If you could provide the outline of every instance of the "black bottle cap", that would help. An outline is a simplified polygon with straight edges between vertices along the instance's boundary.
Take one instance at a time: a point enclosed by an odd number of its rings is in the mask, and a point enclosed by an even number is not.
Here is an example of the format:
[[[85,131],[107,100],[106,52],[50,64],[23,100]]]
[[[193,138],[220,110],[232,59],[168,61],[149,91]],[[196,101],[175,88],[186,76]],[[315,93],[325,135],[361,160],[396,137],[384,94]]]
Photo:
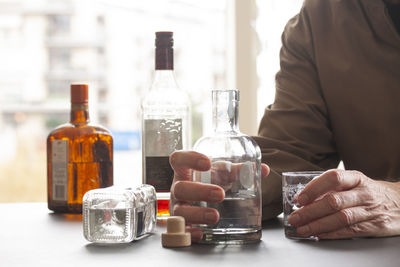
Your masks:
[[[156,32],[156,37],[155,44],[156,48],[172,48],[173,46],[173,32],[167,31],[162,31],[160,32]]]
[[[174,66],[173,55],[173,32],[167,31],[162,31],[160,32],[156,32],[156,37],[155,44],[156,48],[155,55],[156,53],[155,60],[155,69],[158,70],[173,70]]]

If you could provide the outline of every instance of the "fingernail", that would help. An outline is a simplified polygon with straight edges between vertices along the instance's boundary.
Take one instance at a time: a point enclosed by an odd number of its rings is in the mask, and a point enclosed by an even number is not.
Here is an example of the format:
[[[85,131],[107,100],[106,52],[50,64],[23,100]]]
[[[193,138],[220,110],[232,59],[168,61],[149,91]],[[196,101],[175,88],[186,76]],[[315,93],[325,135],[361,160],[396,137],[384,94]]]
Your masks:
[[[304,205],[308,203],[309,201],[309,197],[305,194],[303,194],[299,196],[298,200],[299,204]]]
[[[289,218],[289,222],[290,224],[295,225],[299,222],[300,222],[300,216],[297,214],[292,214]]]
[[[310,231],[310,227],[307,225],[297,228],[297,232],[302,235],[308,235]]]
[[[213,201],[218,202],[223,200],[222,197],[222,196],[219,190],[212,190],[210,193],[210,201]]]
[[[208,161],[204,159],[200,159],[199,161],[198,159],[198,167],[203,169],[207,169],[209,167],[209,163]]]
[[[215,223],[217,221],[217,217],[215,213],[213,212],[205,212],[204,217],[204,218],[207,223]]]

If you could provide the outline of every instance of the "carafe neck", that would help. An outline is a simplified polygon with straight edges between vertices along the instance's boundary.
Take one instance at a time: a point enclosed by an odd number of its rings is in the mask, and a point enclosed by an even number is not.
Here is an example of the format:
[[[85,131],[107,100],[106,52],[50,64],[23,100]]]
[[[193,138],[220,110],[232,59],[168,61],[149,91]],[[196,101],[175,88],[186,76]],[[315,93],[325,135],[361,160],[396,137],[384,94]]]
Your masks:
[[[215,132],[239,132],[238,123],[239,101],[239,90],[213,90],[212,93],[213,117],[213,127]]]

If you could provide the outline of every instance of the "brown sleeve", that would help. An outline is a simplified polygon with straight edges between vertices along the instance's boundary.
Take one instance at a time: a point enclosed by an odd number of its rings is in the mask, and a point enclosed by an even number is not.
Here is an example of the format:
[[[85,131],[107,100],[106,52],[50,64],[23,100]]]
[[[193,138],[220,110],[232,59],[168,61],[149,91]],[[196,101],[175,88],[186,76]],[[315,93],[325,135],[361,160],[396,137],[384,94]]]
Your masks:
[[[281,180],[281,172],[286,171],[315,170],[328,169],[337,167],[339,161],[329,121],[329,116],[322,91],[319,82],[318,71],[314,63],[313,44],[313,38],[306,8],[304,6],[300,13],[289,21],[282,36],[282,46],[280,54],[280,70],[276,76],[276,91],[275,102],[266,108],[259,129],[259,136],[254,138],[261,148],[262,154],[262,161],[270,166],[271,174],[262,182],[263,198],[263,219],[268,219],[274,217],[282,211]]]

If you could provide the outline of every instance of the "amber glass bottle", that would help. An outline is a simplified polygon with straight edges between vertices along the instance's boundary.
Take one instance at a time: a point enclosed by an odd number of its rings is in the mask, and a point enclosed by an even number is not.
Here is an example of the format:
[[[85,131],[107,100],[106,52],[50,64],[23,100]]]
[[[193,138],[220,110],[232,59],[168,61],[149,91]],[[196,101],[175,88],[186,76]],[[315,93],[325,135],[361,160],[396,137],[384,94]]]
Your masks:
[[[47,159],[48,181],[48,208],[54,212],[67,213],[82,213],[82,199],[84,194],[89,190],[97,188],[111,186],[113,183],[113,139],[111,133],[106,129],[100,126],[95,126],[89,123],[88,100],[88,86],[85,84],[73,84],[71,87],[71,105],[70,122],[60,126],[53,130],[49,135],[47,139]]]

